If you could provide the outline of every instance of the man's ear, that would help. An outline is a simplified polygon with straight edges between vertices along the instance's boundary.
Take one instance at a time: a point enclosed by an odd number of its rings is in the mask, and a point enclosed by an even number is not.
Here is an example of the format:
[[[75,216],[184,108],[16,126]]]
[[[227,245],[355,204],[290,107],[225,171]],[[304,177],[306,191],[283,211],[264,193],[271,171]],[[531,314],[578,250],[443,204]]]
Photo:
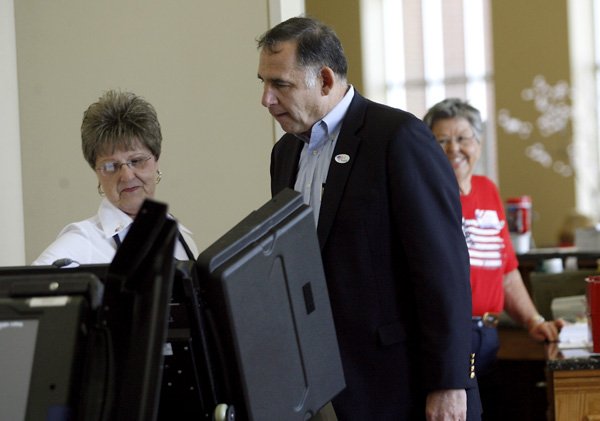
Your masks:
[[[325,66],[320,70],[319,77],[321,84],[321,91],[323,95],[328,95],[332,89],[334,85],[335,81],[335,75],[332,69],[326,66]]]

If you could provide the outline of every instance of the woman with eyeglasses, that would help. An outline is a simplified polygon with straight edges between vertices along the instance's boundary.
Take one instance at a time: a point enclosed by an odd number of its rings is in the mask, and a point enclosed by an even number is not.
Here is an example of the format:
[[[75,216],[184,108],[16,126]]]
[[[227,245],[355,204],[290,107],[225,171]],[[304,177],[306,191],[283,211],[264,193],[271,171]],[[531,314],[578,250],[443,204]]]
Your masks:
[[[537,340],[556,341],[563,321],[546,321],[537,311],[525,287],[518,268],[518,262],[510,240],[502,201],[494,183],[486,177],[472,174],[481,155],[483,126],[479,111],[463,100],[451,98],[442,101],[430,108],[423,120],[429,126],[449,160],[458,181],[463,217],[463,229],[469,249],[471,275],[473,330],[472,337],[476,374],[479,379],[490,370],[495,360],[499,345],[496,327],[499,313],[505,310],[513,319],[527,328],[531,337]]]
[[[81,129],[82,146],[84,158],[95,172],[98,180],[98,193],[102,198],[97,214],[85,220],[67,225],[60,233],[55,241],[34,261],[33,265],[47,265],[73,262],[81,264],[108,263],[112,261],[117,249],[126,235],[144,200],[154,198],[155,189],[162,176],[159,165],[162,138],[161,129],[154,107],[144,99],[132,93],[109,90],[100,97],[98,101],[90,105],[84,113]],[[182,260],[193,260],[199,253],[189,230],[179,224],[179,238],[176,245],[175,258]]]

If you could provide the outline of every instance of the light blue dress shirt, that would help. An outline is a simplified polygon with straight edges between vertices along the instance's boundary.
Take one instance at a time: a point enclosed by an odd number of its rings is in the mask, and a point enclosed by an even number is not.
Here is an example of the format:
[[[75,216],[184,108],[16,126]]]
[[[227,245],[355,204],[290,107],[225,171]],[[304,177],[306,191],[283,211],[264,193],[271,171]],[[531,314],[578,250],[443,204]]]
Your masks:
[[[305,143],[300,157],[299,168],[294,188],[303,195],[304,202],[313,209],[316,225],[318,221],[322,195],[323,195],[329,167],[343,120],[354,95],[354,90],[351,85],[347,92],[340,102],[325,116],[312,127],[310,137],[299,136]]]

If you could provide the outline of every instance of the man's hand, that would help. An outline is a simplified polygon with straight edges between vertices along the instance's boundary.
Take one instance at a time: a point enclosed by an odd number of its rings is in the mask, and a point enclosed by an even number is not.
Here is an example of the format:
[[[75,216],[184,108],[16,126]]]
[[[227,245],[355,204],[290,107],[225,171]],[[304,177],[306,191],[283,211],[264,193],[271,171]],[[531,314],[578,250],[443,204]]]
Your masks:
[[[432,392],[428,394],[426,402],[426,417],[427,421],[466,421],[467,405],[467,400],[466,391],[463,389],[453,389],[451,390],[441,390]]]

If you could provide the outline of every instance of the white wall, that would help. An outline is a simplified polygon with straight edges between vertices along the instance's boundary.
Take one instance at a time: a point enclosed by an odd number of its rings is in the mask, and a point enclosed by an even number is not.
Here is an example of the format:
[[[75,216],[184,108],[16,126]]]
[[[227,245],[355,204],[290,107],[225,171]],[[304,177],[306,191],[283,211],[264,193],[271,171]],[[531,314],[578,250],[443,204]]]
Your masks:
[[[269,28],[269,10],[274,2],[285,4],[291,1],[267,0],[224,0],[216,2],[185,0],[174,2],[138,2],[119,0],[100,2],[27,0],[15,3],[21,129],[26,258],[29,263],[53,240],[61,228],[69,222],[83,219],[95,214],[100,199],[97,194],[95,174],[82,158],[79,130],[83,111],[108,88],[131,90],[143,96],[156,107],[163,130],[163,154],[160,160],[163,179],[157,190],[157,199],[168,203],[173,214],[192,230],[201,251],[269,197],[269,154],[274,139],[272,120],[260,104],[261,87],[256,76],[257,54],[255,38]]]
[[[24,230],[20,148],[16,52],[14,14],[14,5],[13,0],[1,0],[0,5],[0,150],[0,167],[4,175],[3,185],[1,190],[2,204],[0,208],[0,266],[21,265],[25,263]]]

